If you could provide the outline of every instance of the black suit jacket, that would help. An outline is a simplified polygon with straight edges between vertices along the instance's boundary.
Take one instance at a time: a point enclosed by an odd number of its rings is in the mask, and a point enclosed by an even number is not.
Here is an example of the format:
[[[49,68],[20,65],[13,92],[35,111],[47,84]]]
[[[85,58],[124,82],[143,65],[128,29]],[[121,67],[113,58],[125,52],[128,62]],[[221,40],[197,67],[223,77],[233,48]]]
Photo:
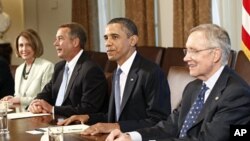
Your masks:
[[[159,66],[145,59],[137,53],[128,75],[124,90],[121,106],[121,112],[120,117],[118,122],[122,131],[129,131],[138,129],[148,127],[155,125],[158,121],[163,120],[167,118],[171,111],[170,98],[170,92],[168,84],[163,72]],[[112,91],[109,104],[108,114],[102,117],[102,119],[100,115],[90,115],[90,121],[101,122],[99,121],[110,122],[116,122],[115,104],[114,95],[114,76],[113,74]]]
[[[0,57],[0,99],[4,97],[5,96],[9,95],[13,95],[14,93],[14,80],[11,73],[9,65],[6,60],[2,57]]]
[[[75,67],[73,71],[65,94],[64,99],[62,106],[55,106],[54,110],[55,114],[57,114],[66,116],[70,116],[76,114],[87,114],[101,112],[107,95],[107,82],[103,72],[101,68],[96,64],[90,60],[84,52],[83,52],[77,62]],[[52,105],[55,105],[58,93],[62,80],[63,76],[64,68],[66,61],[61,61],[55,65],[54,73],[51,80],[44,88],[41,93],[39,93],[36,99],[43,99]]]
[[[250,120],[250,89],[249,85],[245,82],[232,70],[226,66],[211,92],[201,112],[193,126],[187,131],[187,137],[181,140],[190,141],[225,141],[229,140],[230,134],[230,125],[239,124],[247,124]],[[142,136],[143,140],[156,139],[161,139],[167,141],[173,140],[177,141],[180,131],[186,116],[189,110],[192,105],[198,94],[202,84],[202,80],[195,80],[188,84],[184,90],[183,95],[182,102],[179,108],[172,113],[169,117],[167,121],[162,121],[158,123],[155,127],[138,130]]]

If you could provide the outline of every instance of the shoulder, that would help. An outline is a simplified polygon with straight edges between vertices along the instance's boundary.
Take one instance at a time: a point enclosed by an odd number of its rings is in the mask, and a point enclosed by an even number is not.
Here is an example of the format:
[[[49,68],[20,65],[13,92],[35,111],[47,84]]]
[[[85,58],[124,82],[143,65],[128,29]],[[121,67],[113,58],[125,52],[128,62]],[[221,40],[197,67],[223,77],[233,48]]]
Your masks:
[[[150,73],[163,73],[162,68],[161,70],[160,66],[153,62],[145,58],[138,53],[135,58],[131,68],[134,69],[138,68],[137,69],[141,72]]]
[[[35,64],[36,63],[41,64],[54,65],[53,63],[43,58],[36,58]]]

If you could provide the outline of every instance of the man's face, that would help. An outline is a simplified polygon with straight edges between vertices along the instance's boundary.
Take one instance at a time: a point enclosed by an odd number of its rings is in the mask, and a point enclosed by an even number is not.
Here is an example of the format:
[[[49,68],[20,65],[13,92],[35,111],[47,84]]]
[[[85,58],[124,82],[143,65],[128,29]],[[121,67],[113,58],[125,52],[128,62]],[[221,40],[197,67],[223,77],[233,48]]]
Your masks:
[[[70,60],[72,49],[74,48],[73,45],[73,38],[72,40],[69,34],[70,30],[69,28],[59,28],[56,34],[56,38],[54,42],[54,45],[56,48],[57,53],[58,57],[66,60]]]
[[[196,32],[191,33],[186,43],[187,54],[185,55],[184,60],[188,64],[190,72],[190,75],[202,80],[206,80],[213,75],[216,70],[217,70],[218,58],[218,54],[215,53],[220,49],[212,47],[208,47],[208,43],[206,38],[205,37],[204,33],[199,31],[194,31]]]
[[[109,60],[114,61],[121,65],[122,64],[130,57],[131,53],[134,48],[134,42],[132,41],[133,36],[128,37],[127,32],[125,28],[123,28],[121,24],[113,23],[115,24],[111,24],[107,25],[105,32],[104,38],[105,40],[105,44],[107,51],[107,55],[109,59]]]

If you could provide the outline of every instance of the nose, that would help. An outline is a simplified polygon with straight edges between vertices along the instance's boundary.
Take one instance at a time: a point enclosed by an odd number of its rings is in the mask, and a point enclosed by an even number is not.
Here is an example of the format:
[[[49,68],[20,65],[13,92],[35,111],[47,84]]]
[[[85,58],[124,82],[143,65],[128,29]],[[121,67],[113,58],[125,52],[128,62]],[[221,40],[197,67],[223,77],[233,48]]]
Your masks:
[[[57,43],[57,38],[53,43],[54,46],[57,46],[58,42]]]
[[[112,43],[108,37],[105,41],[105,47],[107,48],[111,46],[112,44]]]
[[[183,59],[185,63],[186,62],[187,62],[191,60],[192,59],[189,53],[186,53]]]

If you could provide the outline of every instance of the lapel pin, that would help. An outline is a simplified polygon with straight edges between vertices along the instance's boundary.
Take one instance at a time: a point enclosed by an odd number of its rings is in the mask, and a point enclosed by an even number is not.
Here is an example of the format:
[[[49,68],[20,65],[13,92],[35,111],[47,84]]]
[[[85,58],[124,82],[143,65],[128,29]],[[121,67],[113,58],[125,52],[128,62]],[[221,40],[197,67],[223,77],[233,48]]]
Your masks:
[[[134,81],[133,77],[132,79],[131,77],[130,81]]]
[[[216,98],[215,96],[215,100],[218,100],[219,99],[218,95]]]

